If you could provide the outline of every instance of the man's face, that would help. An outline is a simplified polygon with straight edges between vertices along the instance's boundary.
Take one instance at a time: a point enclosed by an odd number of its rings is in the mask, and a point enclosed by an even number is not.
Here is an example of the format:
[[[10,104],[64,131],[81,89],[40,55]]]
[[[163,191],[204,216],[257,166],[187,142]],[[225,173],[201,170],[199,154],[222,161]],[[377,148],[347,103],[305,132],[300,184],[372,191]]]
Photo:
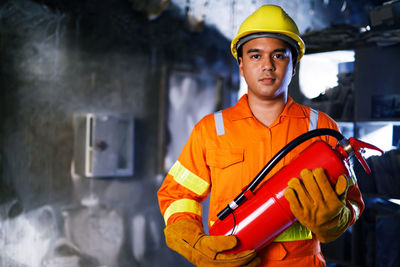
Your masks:
[[[291,52],[287,43],[279,39],[266,37],[263,37],[250,40],[243,45],[243,52],[242,57],[239,57],[239,67],[241,75],[245,78],[248,86],[248,92],[250,98],[254,96],[260,99],[271,100],[287,96],[287,89],[292,77],[295,73],[294,71]]]

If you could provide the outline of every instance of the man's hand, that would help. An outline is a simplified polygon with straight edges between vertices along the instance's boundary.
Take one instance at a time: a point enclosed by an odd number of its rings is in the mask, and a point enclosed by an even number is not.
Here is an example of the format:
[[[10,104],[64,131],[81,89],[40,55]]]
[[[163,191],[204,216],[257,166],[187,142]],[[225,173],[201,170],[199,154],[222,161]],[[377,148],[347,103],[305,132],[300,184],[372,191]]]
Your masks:
[[[311,230],[316,236],[323,243],[332,241],[339,237],[346,230],[351,219],[351,210],[346,206],[345,202],[348,185],[346,177],[343,175],[339,176],[337,183],[334,190],[330,184],[325,172],[322,168],[311,170],[305,169],[301,171],[301,180],[297,178],[292,178],[288,183],[289,187],[285,190],[284,194],[290,205],[290,209],[299,222]]]
[[[168,247],[174,250],[182,255],[196,266],[244,266],[251,267],[259,265],[261,261],[256,255],[255,250],[249,250],[234,254],[224,254],[220,252],[232,249],[237,245],[237,240],[235,236],[211,236],[205,235],[203,228],[200,222],[193,219],[184,219],[167,226],[164,231]]]

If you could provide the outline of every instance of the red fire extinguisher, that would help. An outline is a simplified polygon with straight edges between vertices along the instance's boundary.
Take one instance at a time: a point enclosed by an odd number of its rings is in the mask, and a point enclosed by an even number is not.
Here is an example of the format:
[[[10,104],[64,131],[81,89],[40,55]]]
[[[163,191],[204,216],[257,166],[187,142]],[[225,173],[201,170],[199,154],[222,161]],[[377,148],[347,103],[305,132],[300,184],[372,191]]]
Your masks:
[[[288,181],[294,177],[300,177],[301,170],[322,167],[325,171],[332,185],[336,184],[339,175],[345,174],[349,177],[352,172],[351,159],[355,156],[363,166],[368,175],[371,171],[361,153],[365,147],[384,153],[380,149],[372,145],[353,138],[346,139],[343,135],[333,129],[316,129],[300,136],[288,144],[274,156],[253,180],[228,206],[217,215],[218,219],[209,230],[211,235],[235,235],[239,241],[237,246],[227,253],[235,253],[250,249],[260,250],[269,244],[280,234],[297,221],[290,209],[289,203],[284,196],[284,192],[288,185]],[[322,140],[316,141],[304,150],[287,165],[282,168],[256,190],[255,190],[262,180],[281,159],[295,147],[307,140],[320,135],[329,135],[338,139],[338,144],[335,149]]]

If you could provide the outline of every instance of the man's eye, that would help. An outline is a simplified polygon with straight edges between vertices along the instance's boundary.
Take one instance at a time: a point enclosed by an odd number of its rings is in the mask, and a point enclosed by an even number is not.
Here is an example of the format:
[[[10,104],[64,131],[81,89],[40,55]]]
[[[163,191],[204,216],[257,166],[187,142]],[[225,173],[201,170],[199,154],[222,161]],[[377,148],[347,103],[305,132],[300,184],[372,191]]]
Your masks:
[[[255,55],[251,55],[251,58],[255,59],[259,59],[260,57],[260,55],[256,54]]]
[[[279,59],[284,59],[286,57],[285,54],[276,54],[275,53],[274,58]]]

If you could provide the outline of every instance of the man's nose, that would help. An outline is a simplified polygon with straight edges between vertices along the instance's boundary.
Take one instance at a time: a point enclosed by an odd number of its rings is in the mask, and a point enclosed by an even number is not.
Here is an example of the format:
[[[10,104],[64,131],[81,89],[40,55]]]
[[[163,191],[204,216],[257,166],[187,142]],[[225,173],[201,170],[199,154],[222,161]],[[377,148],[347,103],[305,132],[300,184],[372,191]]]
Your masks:
[[[274,71],[275,69],[275,65],[274,67],[273,60],[269,57],[265,57],[263,58],[262,71]]]

